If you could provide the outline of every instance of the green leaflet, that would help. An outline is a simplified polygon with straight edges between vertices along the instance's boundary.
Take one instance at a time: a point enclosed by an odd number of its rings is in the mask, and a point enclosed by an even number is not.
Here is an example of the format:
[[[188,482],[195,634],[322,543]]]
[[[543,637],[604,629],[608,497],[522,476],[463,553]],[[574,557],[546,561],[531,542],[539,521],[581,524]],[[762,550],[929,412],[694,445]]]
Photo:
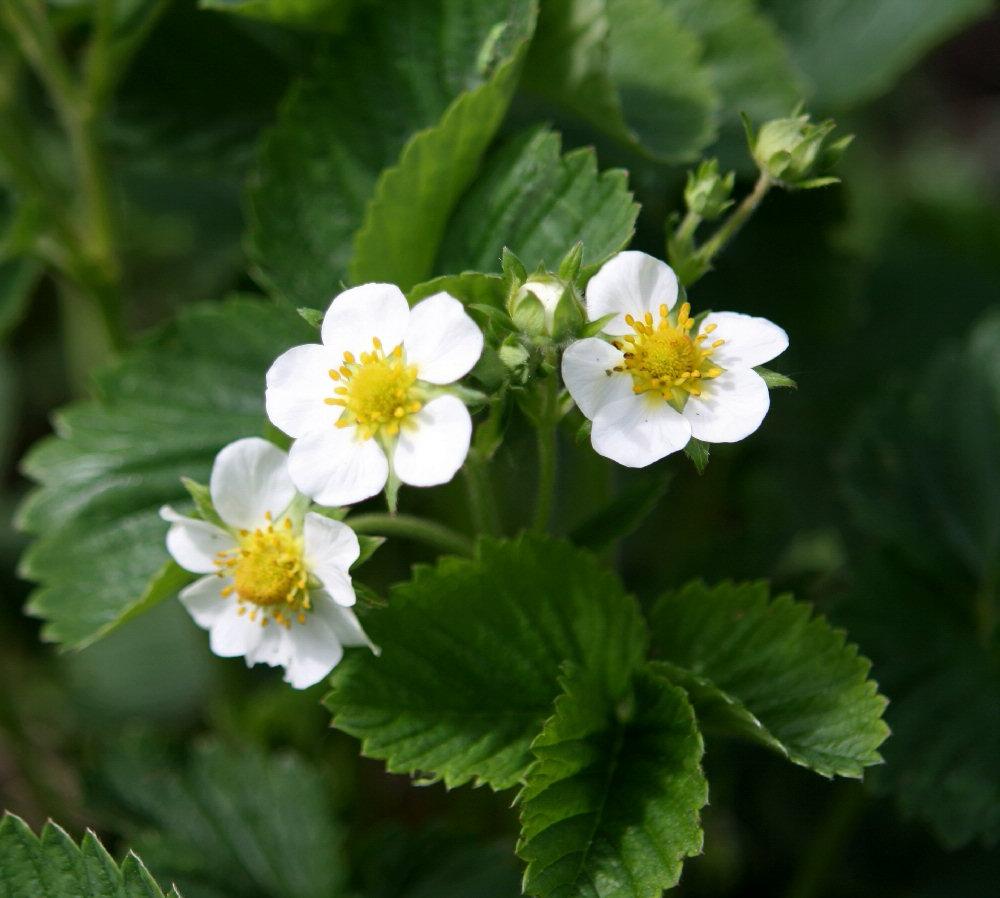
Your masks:
[[[758,120],[787,115],[802,97],[803,89],[800,75],[792,64],[789,52],[772,21],[760,13],[755,0],[664,0],[664,4],[685,28],[689,29],[701,39],[704,50],[701,63],[708,71],[720,99],[725,120],[735,123],[741,111]]]
[[[1000,315],[991,313],[975,327],[965,342],[943,348],[906,394],[892,387],[874,401],[856,425],[842,454],[845,494],[865,546],[878,545],[878,552],[862,550],[852,588],[836,613],[873,655],[883,682],[894,698],[886,716],[895,736],[886,747],[887,764],[875,782],[891,790],[906,814],[926,820],[944,843],[954,848],[978,839],[989,845],[1000,841],[1000,777],[995,760],[1000,754],[1000,631],[998,627],[1000,557]]]
[[[432,274],[434,263],[450,213],[475,174],[480,159],[500,125],[515,88],[535,22],[535,0],[519,0],[511,5],[507,21],[494,25],[480,51],[477,62],[480,75],[487,78],[480,86],[459,96],[442,117],[438,125],[414,135],[403,150],[398,165],[383,171],[365,215],[364,224],[355,236],[351,275],[355,282],[381,280],[399,284],[404,290]]]
[[[355,0],[199,0],[200,7],[204,9],[231,13],[284,25],[333,32],[342,31],[355,4]]]
[[[548,129],[535,129],[510,140],[488,160],[479,178],[457,208],[443,242],[437,267],[441,272],[463,270],[500,271],[500,254],[505,246],[514,252],[530,272],[540,265],[554,272],[563,258],[578,240],[583,242],[585,270],[592,271],[631,241],[638,209],[628,188],[626,172],[617,169],[598,173],[594,151],[582,148],[560,156],[560,136]]]
[[[165,898],[139,858],[131,853],[119,867],[91,831],[87,832],[79,846],[56,824],[49,822],[43,829],[40,837],[36,837],[22,819],[7,813],[0,821],[0,898]],[[166,898],[181,898],[175,890],[170,890]]]
[[[765,584],[735,584],[727,582],[711,588],[696,581],[658,601],[652,616],[654,653],[664,661],[653,665],[658,672],[689,691],[704,728],[751,738],[786,755],[790,760],[824,775],[861,777],[864,767],[881,762],[877,749],[890,733],[881,718],[886,704],[874,681],[867,679],[870,663],[822,618],[812,618],[812,607],[784,595],[772,600]]]
[[[668,5],[657,0],[553,0],[542,6],[538,30],[525,71],[525,83],[538,93],[566,107],[609,135],[662,161],[680,161],[692,158],[715,137],[714,117],[718,101],[708,70],[701,64],[702,46],[696,35],[683,26]]]
[[[345,277],[391,279],[407,287],[429,275],[448,213],[469,180],[509,101],[524,43],[533,31],[534,7],[531,0],[491,0],[473,5],[456,0],[404,0],[393,5],[391,15],[382,8],[369,9],[347,37],[318,59],[311,75],[300,80],[286,100],[277,124],[264,143],[259,170],[250,194],[250,252],[261,282],[298,305],[324,308]]]
[[[883,92],[930,48],[993,7],[989,0],[795,0],[765,0],[764,8],[777,22],[789,42],[793,58],[812,83],[813,103],[823,109],[844,108],[872,98]]]
[[[176,880],[183,890],[196,895],[213,888],[230,895],[266,895],[272,898],[336,898],[346,892],[346,865],[342,849],[343,833],[334,815],[329,796],[329,784],[312,766],[292,753],[268,754],[244,743],[236,750],[215,739],[198,744],[182,764],[172,761],[154,738],[135,738],[106,755],[102,774],[133,825],[126,824],[132,843],[162,879]]]
[[[633,692],[614,697],[580,671],[569,671],[553,715],[531,747],[535,758],[519,796],[522,830],[517,852],[528,863],[524,880],[524,893],[541,898],[655,898],[678,882],[684,857],[700,853],[703,842],[698,813],[708,798],[708,787],[700,768],[703,746],[692,709],[683,691],[647,669],[636,676]]]
[[[645,626],[638,609],[615,576],[601,567],[592,555],[562,542],[526,536],[511,541],[481,540],[474,560],[444,558],[434,567],[417,567],[412,580],[395,588],[387,607],[372,611],[365,619],[366,630],[383,653],[351,652],[334,672],[327,704],[338,728],[361,739],[364,755],[384,760],[390,772],[426,773],[452,787],[474,780],[500,790],[518,784],[531,760],[529,747],[548,716],[559,690],[560,669],[567,660],[585,669],[612,694],[621,693],[646,650]]]
[[[21,559],[21,575],[40,583],[29,599],[28,612],[46,620],[43,637],[76,649],[89,644],[135,613],[174,592],[185,576],[170,566],[164,543],[166,526],[157,515],[162,503],[187,501],[182,475],[206,482],[215,453],[233,439],[266,432],[262,383],[267,366],[284,348],[313,339],[309,326],[293,312],[262,301],[236,298],[222,304],[193,305],[184,309],[177,320],[96,377],[97,398],[66,407],[56,416],[56,435],[40,441],[22,462],[25,473],[39,484],[19,509],[19,526],[37,537]]]

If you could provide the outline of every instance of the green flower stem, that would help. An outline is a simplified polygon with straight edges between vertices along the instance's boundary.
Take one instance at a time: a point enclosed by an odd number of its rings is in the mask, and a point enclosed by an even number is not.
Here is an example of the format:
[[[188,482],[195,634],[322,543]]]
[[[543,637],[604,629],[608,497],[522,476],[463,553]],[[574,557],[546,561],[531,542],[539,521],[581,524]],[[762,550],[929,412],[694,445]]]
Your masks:
[[[557,430],[559,418],[559,407],[558,384],[555,378],[549,378],[540,386],[543,399],[536,430],[538,480],[536,504],[531,529],[534,533],[546,533],[549,528],[554,501],[557,469]]]
[[[844,849],[863,813],[867,796],[861,783],[839,783],[839,794],[835,795],[815,837],[804,856],[794,879],[786,894],[786,898],[817,898],[825,893],[830,871],[841,861]]]
[[[689,209],[676,230],[676,238],[681,241],[689,241],[693,240],[694,234],[702,220],[701,216]]]
[[[730,241],[750,218],[772,186],[772,180],[762,172],[752,190],[722,223],[711,237],[699,247],[696,254],[698,259],[705,265],[703,273],[707,271],[712,260]],[[688,285],[698,279],[698,274]],[[684,221],[680,227],[684,228]]]
[[[499,516],[492,484],[487,465],[473,448],[469,454],[462,471],[466,486],[470,515],[476,534],[499,535],[501,531]]]
[[[66,249],[72,260],[62,273],[73,279],[98,310],[110,347],[118,350],[126,344],[120,284],[120,270],[115,241],[110,187],[106,164],[97,132],[97,123],[104,107],[91,92],[88,84],[79,82],[60,49],[58,37],[41,0],[9,0],[3,6],[3,20],[17,40],[19,48],[46,89],[69,145],[80,202],[80,216],[74,227],[63,228],[72,232]],[[98,57],[108,54],[110,37],[105,28],[96,28],[90,54]]]
[[[464,535],[442,524],[412,515],[393,515],[381,513],[369,513],[350,517],[346,521],[357,533],[402,538],[422,543],[440,551],[470,557],[474,551],[474,542]]]

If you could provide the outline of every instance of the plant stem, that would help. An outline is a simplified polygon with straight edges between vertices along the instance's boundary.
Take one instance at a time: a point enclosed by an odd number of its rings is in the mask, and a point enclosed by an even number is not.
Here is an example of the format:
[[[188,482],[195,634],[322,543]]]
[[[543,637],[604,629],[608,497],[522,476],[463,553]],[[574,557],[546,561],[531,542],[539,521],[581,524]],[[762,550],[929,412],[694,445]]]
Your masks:
[[[350,517],[346,521],[357,533],[397,537],[422,543],[445,552],[466,556],[472,555],[474,550],[473,541],[464,535],[442,524],[412,515],[393,515],[381,513],[369,513]]]
[[[485,463],[474,449],[469,454],[462,470],[466,486],[470,515],[476,534],[497,535],[501,532],[499,516],[492,483]]]
[[[752,190],[732,212],[709,239],[698,248],[697,255],[702,262],[709,263],[721,251],[743,226],[751,216],[772,186],[770,178],[762,172]]]
[[[116,248],[110,186],[97,126],[103,106],[85,85],[79,83],[60,49],[58,38],[41,0],[8,0],[3,9],[4,19],[17,39],[20,49],[47,91],[68,143],[73,164],[76,193],[79,198],[78,220],[69,222],[62,230],[69,233],[65,249],[72,261],[61,273],[73,279],[99,312],[109,345],[114,349],[121,349],[126,341],[120,285],[121,276]],[[99,56],[110,52],[106,30],[97,28],[91,53]]]
[[[831,869],[841,862],[841,855],[865,807],[866,795],[864,788],[860,783],[840,784],[840,791],[832,800],[822,823],[800,865],[797,873],[786,894],[786,898],[820,898],[826,890]]]
[[[690,210],[688,210],[680,224],[677,228],[675,234],[676,239],[680,241],[685,242],[693,240],[694,234],[702,219],[698,214]]]
[[[534,533],[546,533],[549,528],[555,494],[557,463],[557,429],[559,418],[559,408],[558,385],[555,378],[548,378],[548,382],[542,384],[540,388],[543,392],[542,403],[536,430],[538,477],[536,504],[531,529]]]

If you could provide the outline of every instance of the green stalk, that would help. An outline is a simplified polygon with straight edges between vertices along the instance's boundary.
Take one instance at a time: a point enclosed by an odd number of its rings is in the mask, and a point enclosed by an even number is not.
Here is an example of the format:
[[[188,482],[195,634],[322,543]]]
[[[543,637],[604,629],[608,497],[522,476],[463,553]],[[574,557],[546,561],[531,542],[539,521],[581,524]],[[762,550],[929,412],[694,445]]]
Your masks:
[[[752,190],[723,222],[711,237],[701,245],[697,251],[697,257],[707,265],[732,239],[750,218],[772,186],[770,178],[762,172]]]
[[[555,495],[557,468],[557,430],[559,418],[558,399],[558,385],[555,378],[549,378],[547,382],[541,385],[543,396],[542,406],[538,418],[536,432],[538,479],[536,504],[531,529],[534,533],[546,533],[549,529]]]
[[[499,535],[501,531],[499,516],[491,479],[486,465],[473,449],[468,456],[462,470],[466,488],[470,514],[476,534]]]
[[[357,533],[402,538],[422,543],[440,551],[470,557],[474,551],[474,542],[464,535],[442,524],[412,515],[395,515],[380,513],[369,513],[350,517],[346,521]]]

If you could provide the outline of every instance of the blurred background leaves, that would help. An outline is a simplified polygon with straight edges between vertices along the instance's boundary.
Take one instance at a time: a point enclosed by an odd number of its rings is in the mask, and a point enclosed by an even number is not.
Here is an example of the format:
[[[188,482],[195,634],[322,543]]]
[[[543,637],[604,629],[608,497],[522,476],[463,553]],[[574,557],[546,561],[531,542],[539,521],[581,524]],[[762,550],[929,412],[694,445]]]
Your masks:
[[[1000,23],[987,0],[542,1],[533,40],[530,4],[434,4],[449,27],[435,34],[423,6],[318,0],[179,0],[158,7],[112,3],[116,52],[132,56],[97,126],[116,217],[118,281],[129,332],[168,321],[179,307],[263,284],[301,303],[321,307],[343,278],[393,275],[412,282],[467,267],[497,272],[499,246],[507,241],[530,262],[559,258],[565,231],[581,231],[595,260],[627,240],[638,200],[635,247],[662,256],[666,214],[679,208],[684,166],[705,151],[749,177],[735,115],[784,116],[799,98],[859,136],[840,170],[845,186],[803,195],[774,193],[693,295],[698,308],[732,308],[777,320],[793,337],[782,367],[801,387],[776,396],[765,428],[740,447],[716,447],[703,477],[678,457],[649,473],[610,469],[564,433],[558,527],[568,533],[617,497],[646,496],[670,476],[670,485],[611,560],[644,602],[694,576],[769,579],[813,602],[862,646],[890,703],[886,764],[860,791],[788,772],[765,752],[713,742],[706,759],[714,790],[706,819],[708,853],[688,864],[680,895],[990,895],[999,876],[1000,653],[996,628],[1000,526],[1000,326],[992,313],[1000,294],[1000,191],[996,153],[1000,105],[995,59]],[[4,696],[0,700],[0,800],[37,827],[51,814],[77,835],[92,824],[115,850],[136,845],[159,881],[204,896],[328,894],[505,898],[518,893],[514,812],[484,790],[417,789],[357,756],[356,742],[328,732],[318,693],[292,694],[263,673],[210,657],[202,634],[169,602],[79,654],[55,655],[21,611],[30,587],[15,575],[26,537],[7,527],[0,532]],[[52,250],[76,183],[57,120],[42,89],[0,28],[0,454],[4,463],[0,507],[8,521],[27,488],[16,461],[48,428],[52,410],[89,392],[92,368],[109,354],[78,283]],[[230,387],[240,435],[263,425],[256,403],[268,352],[219,305],[199,305],[182,319],[221,368],[202,382],[169,375],[184,324],[169,324],[122,368],[99,377],[100,414],[82,481],[60,486],[50,522],[73,527],[76,489],[103,491],[116,465],[112,379],[128,389],[129,364],[149,369],[133,383],[154,465],[169,455],[161,492],[142,497],[142,514],[177,496],[176,471],[202,477],[212,446],[230,439],[225,421],[206,422],[196,458],[173,450],[196,432],[189,420],[161,421],[158,389],[186,389],[191,405]],[[276,801],[296,796],[328,848],[285,883],[253,852],[252,805],[282,781]],[[516,416],[492,467],[506,527],[520,526],[531,445]],[[129,551],[128,532],[111,534],[105,548],[67,536],[61,596],[92,594],[101,584],[88,576]],[[427,553],[397,541],[365,567],[366,582],[383,594]],[[82,63],[90,3],[50,2],[63,49]],[[382,222],[397,236],[429,223],[412,255],[383,260],[358,232]],[[404,499],[412,509],[464,521],[462,490],[456,486]],[[420,165],[421,142],[476,135],[445,172]],[[241,846],[190,838],[193,821],[246,823]],[[33,200],[24,175],[52,174],[55,193]],[[205,876],[206,845],[227,862],[228,877]],[[156,564],[142,562],[121,595],[131,600]],[[123,470],[120,486],[138,497],[152,481]],[[511,196],[503,178],[519,165],[532,173]],[[479,202],[494,202],[499,223],[475,220]],[[412,213],[399,198],[426,189]],[[500,35],[491,25],[509,15],[516,26]],[[193,790],[202,806],[179,804]],[[96,413],[86,404],[65,418]]]

